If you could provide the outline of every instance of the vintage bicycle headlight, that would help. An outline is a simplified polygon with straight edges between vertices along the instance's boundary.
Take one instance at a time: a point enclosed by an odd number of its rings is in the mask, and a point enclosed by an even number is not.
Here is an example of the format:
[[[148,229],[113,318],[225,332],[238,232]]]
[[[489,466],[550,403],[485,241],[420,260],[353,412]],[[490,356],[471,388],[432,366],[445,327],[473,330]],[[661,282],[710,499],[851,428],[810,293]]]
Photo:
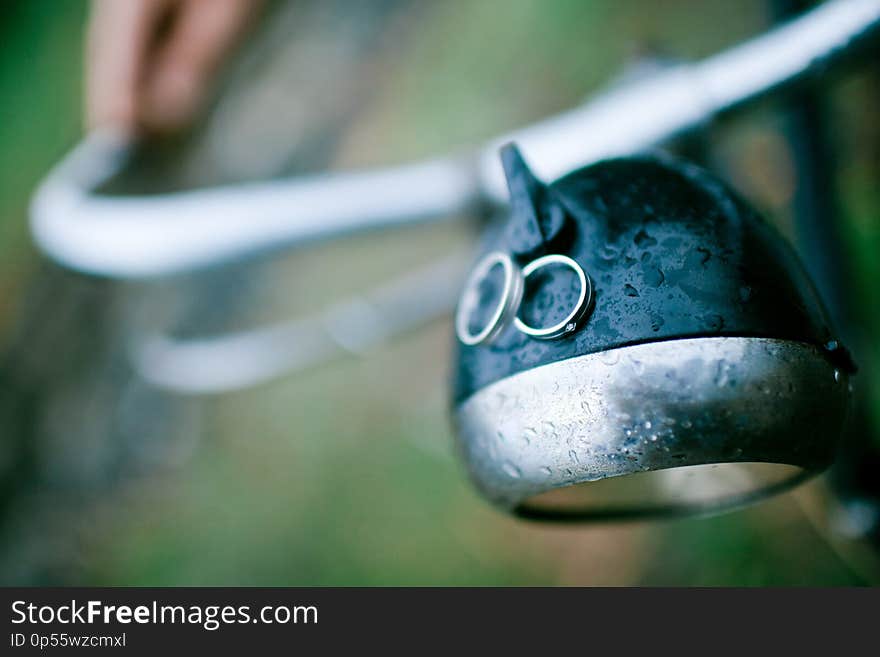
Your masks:
[[[659,157],[637,157],[600,162],[545,186],[533,177],[514,147],[501,152],[511,192],[509,224],[474,269],[457,309],[458,350],[453,393],[460,451],[477,488],[492,502],[525,517],[566,519],[617,518],[714,511],[744,504],[795,484],[829,466],[847,413],[853,363],[834,335],[812,285],[786,241],[722,183],[696,166]]]

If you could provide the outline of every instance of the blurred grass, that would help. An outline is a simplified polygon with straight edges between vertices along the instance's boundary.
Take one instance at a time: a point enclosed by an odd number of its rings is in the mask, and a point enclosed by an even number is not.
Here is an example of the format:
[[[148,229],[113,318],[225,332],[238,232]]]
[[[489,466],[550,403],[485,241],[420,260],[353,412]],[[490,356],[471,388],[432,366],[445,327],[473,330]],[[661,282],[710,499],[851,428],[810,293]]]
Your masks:
[[[857,580],[806,523],[790,496],[719,518],[579,529],[522,524],[487,508],[469,487],[453,455],[445,389],[450,328],[444,323],[375,351],[366,359],[340,362],[244,393],[222,397],[205,404],[206,430],[190,461],[178,468],[136,481],[76,519],[81,551],[75,580],[96,584],[585,584],[842,584]],[[339,160],[353,164],[422,155],[476,140],[573,105],[623,67],[640,42],[667,44],[670,54],[685,57],[704,55],[756,31],[762,23],[761,3],[681,0],[664,3],[563,0],[469,1],[419,5],[391,35],[380,89],[347,140]],[[8,319],[34,258],[26,233],[26,198],[41,174],[77,139],[80,123],[80,59],[84,3],[13,2],[0,31],[0,144],[0,328]],[[857,165],[845,171],[846,223],[864,290],[879,273],[876,255],[880,246],[875,182]],[[401,240],[429,242],[420,233],[376,242],[378,254],[398,252]],[[874,336],[880,331],[880,311],[875,303],[868,310]],[[303,284],[292,278],[279,294],[291,295]]]
[[[82,34],[86,5],[81,2],[55,2],[51,0],[19,1],[5,2],[3,20],[0,24],[0,184],[0,329],[5,321],[14,282],[18,282],[34,256],[27,239],[25,216],[29,193],[36,181],[77,139],[81,130],[81,60]]]

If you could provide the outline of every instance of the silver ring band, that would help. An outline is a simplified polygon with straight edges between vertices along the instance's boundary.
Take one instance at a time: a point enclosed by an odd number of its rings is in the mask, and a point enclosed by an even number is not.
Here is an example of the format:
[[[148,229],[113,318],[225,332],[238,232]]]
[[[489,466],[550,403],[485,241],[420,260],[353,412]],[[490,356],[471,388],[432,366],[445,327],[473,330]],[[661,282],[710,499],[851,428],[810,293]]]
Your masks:
[[[497,251],[488,254],[478,263],[467,280],[456,314],[455,325],[457,336],[462,343],[468,346],[475,346],[489,343],[497,337],[516,315],[522,296],[524,284],[523,272],[513,262],[508,254]],[[476,333],[471,332],[469,326],[469,318],[479,304],[479,285],[496,266],[502,266],[504,274],[504,281],[501,297],[496,308],[486,326]]]
[[[551,254],[536,259],[529,263],[522,271],[524,283],[531,274],[547,266],[558,264],[567,266],[573,270],[579,279],[580,291],[578,299],[573,309],[562,321],[554,325],[543,328],[532,327],[521,320],[518,314],[514,317],[514,323],[518,330],[527,335],[539,339],[553,339],[561,337],[575,330],[578,324],[591,304],[593,291],[591,281],[577,262],[566,256],[558,254]]]

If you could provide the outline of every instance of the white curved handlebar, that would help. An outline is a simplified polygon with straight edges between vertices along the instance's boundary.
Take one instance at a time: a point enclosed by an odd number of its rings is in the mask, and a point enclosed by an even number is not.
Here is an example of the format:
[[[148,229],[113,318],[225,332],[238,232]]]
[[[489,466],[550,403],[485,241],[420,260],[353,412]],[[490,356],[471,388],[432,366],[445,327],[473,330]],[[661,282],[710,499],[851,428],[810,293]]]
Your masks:
[[[50,173],[34,195],[31,211],[32,233],[37,244],[51,258],[68,267],[86,272],[120,278],[143,278],[170,274],[249,257],[271,250],[366,229],[444,218],[480,203],[504,201],[505,189],[496,154],[499,144],[516,140],[537,175],[550,180],[578,167],[606,157],[644,150],[800,77],[821,69],[877,30],[880,19],[880,0],[831,0],[789,23],[702,62],[679,66],[607,94],[589,104],[495,140],[476,153],[398,167],[350,173],[337,173],[143,197],[107,197],[92,192],[124,165],[129,145],[109,135],[91,135]]]
[[[143,197],[100,196],[93,191],[124,167],[132,145],[110,134],[91,134],[47,176],[32,200],[31,225],[35,241],[48,256],[65,266],[85,272],[119,278],[148,278],[188,271],[308,242],[370,229],[447,218],[479,204],[504,202],[507,193],[496,150],[505,142],[516,141],[539,177],[549,181],[581,166],[609,157],[642,151],[814,72],[819,71],[879,31],[880,0],[831,0],[790,23],[702,62],[675,67],[610,91],[587,105],[494,140],[478,152],[392,168],[329,174]],[[220,337],[180,340],[164,335],[139,336],[132,342],[131,359],[136,370],[150,382],[172,391],[198,394],[243,388],[344,352],[357,351],[395,333],[443,314],[452,308],[465,263],[454,256],[357,299],[310,318]]]

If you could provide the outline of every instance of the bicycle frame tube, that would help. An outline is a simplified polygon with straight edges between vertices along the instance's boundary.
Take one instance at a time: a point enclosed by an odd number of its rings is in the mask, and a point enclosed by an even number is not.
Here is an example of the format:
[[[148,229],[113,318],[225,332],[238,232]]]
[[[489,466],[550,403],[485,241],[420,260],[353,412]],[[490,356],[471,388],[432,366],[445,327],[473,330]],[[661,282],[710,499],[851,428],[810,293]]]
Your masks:
[[[362,295],[348,299],[314,315],[265,327],[218,336],[182,339],[163,334],[136,335],[129,346],[129,357],[136,372],[145,380],[158,387],[181,394],[200,395],[243,389],[292,372],[302,370],[344,354],[359,354],[397,333],[417,328],[433,320],[447,315],[454,306],[472,255],[466,252],[453,254]]]
[[[106,197],[92,191],[122,168],[133,145],[109,134],[91,135],[50,173],[35,194],[30,212],[34,240],[49,257],[71,269],[118,278],[149,278],[193,270],[224,262],[231,262],[318,239],[327,239],[363,230],[446,218],[483,203],[504,203],[506,193],[496,151],[501,143],[516,141],[538,175],[547,180],[606,157],[642,151],[703,124],[719,114],[739,108],[798,79],[824,70],[879,30],[880,0],[831,0],[794,21],[702,62],[677,66],[645,80],[619,88],[586,105],[495,140],[477,152],[398,167],[359,172],[330,174],[145,197]]]

